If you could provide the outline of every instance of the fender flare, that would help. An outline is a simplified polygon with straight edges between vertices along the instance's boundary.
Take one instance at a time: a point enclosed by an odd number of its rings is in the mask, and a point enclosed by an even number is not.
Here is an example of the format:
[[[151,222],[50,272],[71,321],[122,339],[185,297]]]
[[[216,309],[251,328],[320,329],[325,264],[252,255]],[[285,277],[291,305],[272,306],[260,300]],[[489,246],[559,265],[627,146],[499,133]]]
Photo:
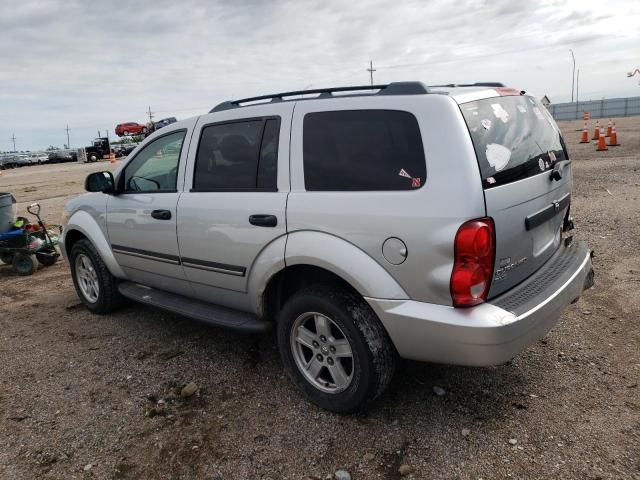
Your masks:
[[[263,296],[270,281],[275,275],[286,267],[284,259],[287,240],[287,235],[285,234],[270,242],[258,255],[251,266],[248,273],[248,278],[247,289],[250,307],[255,314],[262,315],[263,303]]]
[[[63,254],[67,257],[65,244],[67,235],[72,231],[77,231],[83,234],[94,245],[111,274],[117,278],[126,279],[127,276],[116,260],[109,243],[102,229],[93,217],[86,211],[81,210],[72,214],[64,230],[61,243]]]
[[[330,234],[313,231],[297,231],[289,234],[286,245],[285,258],[286,266],[305,264],[319,267],[334,273],[347,282],[353,287],[364,297],[380,298],[398,300],[410,299],[408,295],[392,276],[370,255],[348,241]]]

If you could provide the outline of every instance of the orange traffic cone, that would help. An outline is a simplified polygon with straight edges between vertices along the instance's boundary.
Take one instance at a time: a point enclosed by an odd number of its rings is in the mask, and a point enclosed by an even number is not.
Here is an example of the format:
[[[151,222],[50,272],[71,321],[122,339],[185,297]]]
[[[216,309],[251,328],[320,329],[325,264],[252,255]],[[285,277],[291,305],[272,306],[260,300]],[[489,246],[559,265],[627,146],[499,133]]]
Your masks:
[[[600,132],[598,144],[597,151],[603,151],[608,150],[605,140],[604,132],[601,130]]]
[[[607,126],[607,130],[606,137],[610,137],[611,136],[612,128],[612,122],[610,119]]]
[[[589,138],[588,133],[587,124],[585,121],[582,131],[581,139],[580,143],[589,143]]]
[[[600,128],[599,121],[596,121],[596,125],[594,131],[594,133],[592,137],[592,140],[598,140],[600,135]]]
[[[609,140],[609,146],[620,146],[620,145],[617,141],[617,134],[616,130],[615,123],[613,123],[611,134]]]

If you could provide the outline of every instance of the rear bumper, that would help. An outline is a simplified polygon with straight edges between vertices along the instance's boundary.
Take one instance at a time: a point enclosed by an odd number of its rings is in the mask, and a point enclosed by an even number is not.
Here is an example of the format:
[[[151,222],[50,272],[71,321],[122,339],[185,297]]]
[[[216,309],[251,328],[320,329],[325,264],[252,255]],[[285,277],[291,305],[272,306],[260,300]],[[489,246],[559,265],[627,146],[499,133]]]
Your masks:
[[[593,285],[593,272],[590,251],[585,242],[575,242],[567,247],[562,246],[547,263],[520,285],[487,303],[471,308],[457,308],[406,300],[366,299],[383,323],[401,357],[414,360],[472,366],[486,366],[504,363],[547,333],[558,320],[565,307],[579,298],[583,290]]]

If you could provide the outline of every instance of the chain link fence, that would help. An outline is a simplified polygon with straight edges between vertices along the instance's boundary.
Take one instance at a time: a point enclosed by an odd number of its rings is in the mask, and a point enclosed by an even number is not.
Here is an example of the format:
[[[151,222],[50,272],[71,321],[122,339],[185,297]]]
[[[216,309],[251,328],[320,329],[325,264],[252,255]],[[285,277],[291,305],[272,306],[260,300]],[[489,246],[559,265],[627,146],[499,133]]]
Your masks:
[[[589,112],[591,118],[599,118],[620,117],[640,115],[640,97],[628,97],[626,98],[618,98],[569,103],[551,104],[547,107],[555,120],[568,120],[583,119],[583,112]]]

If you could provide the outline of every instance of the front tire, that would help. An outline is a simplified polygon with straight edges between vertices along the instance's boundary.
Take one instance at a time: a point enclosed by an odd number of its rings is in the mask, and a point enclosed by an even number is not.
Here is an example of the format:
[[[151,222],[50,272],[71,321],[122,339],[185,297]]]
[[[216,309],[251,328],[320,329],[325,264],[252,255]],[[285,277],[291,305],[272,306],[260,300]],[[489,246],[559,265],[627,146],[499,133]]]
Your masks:
[[[73,282],[79,298],[91,312],[98,314],[106,314],[113,311],[123,304],[123,298],[118,291],[116,279],[111,274],[95,248],[87,239],[81,239],[76,242],[71,249],[70,262]]]
[[[286,302],[278,317],[278,343],[283,364],[290,378],[312,402],[325,409],[338,413],[346,413],[359,410],[377,397],[386,389],[395,371],[396,353],[387,334],[379,320],[368,304],[358,294],[331,287],[319,285],[303,289]]]

